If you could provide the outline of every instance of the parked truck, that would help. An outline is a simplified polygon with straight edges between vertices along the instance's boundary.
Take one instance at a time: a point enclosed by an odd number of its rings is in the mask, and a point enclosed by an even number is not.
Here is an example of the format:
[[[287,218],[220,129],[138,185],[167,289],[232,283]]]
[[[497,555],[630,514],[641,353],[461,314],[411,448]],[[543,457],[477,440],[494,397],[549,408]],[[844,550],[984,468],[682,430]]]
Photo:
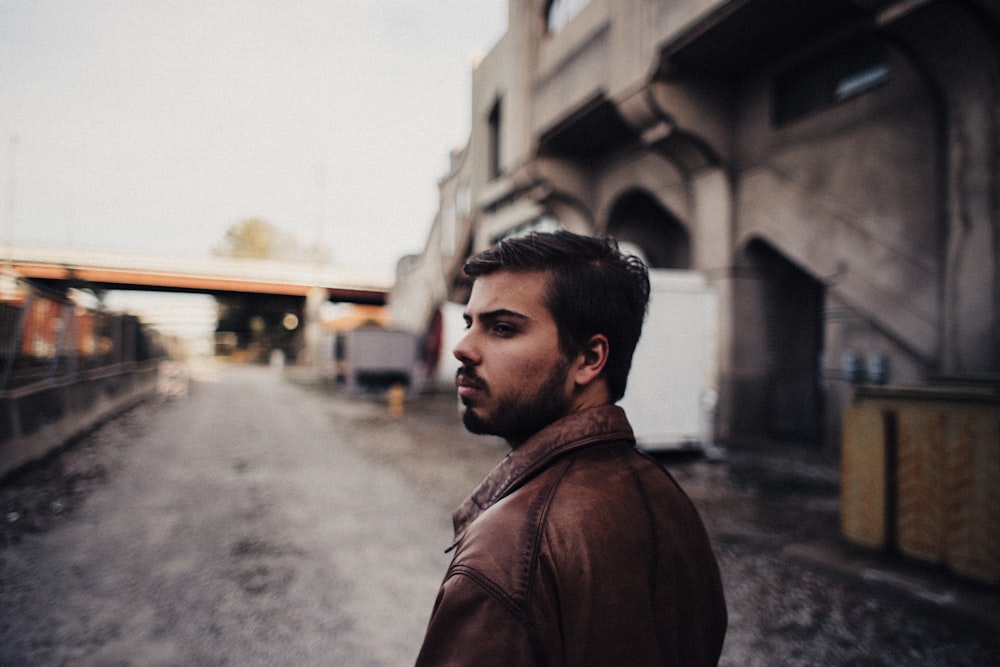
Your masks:
[[[641,338],[636,349],[625,395],[620,404],[627,412],[640,447],[649,450],[710,447],[714,445],[713,428],[717,387],[718,297],[703,275],[694,271],[650,270],[651,291],[648,311]]]
[[[408,389],[412,386],[419,370],[419,336],[411,332],[372,326],[365,326],[337,334],[335,356],[339,370],[338,374],[348,390],[353,393],[385,391],[396,384]]]

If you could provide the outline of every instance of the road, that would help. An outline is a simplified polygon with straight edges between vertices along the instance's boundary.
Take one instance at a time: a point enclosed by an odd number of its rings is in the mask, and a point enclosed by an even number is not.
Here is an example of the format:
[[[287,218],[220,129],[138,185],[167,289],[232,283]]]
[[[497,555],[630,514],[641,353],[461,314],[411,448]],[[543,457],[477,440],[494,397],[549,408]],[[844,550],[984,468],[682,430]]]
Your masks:
[[[0,665],[404,665],[413,663],[439,581],[447,565],[451,510],[507,451],[498,441],[467,435],[456,420],[454,399],[417,400],[402,417],[392,417],[382,401],[349,397],[292,381],[265,367],[220,367],[201,372],[186,399],[152,401],[113,421],[51,460],[0,487]],[[734,452],[726,462],[663,459],[700,508],[720,554],[731,620],[721,665],[1000,665],[991,610],[1000,609],[998,592],[890,558],[865,556],[843,548],[837,538],[836,469],[805,457]]]

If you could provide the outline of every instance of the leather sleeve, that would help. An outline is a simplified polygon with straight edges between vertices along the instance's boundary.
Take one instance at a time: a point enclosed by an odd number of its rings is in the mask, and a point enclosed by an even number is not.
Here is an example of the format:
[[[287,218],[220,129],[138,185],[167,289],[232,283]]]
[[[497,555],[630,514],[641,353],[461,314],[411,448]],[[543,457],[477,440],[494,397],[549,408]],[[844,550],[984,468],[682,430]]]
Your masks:
[[[531,666],[539,663],[534,652],[531,634],[512,604],[490,581],[475,571],[458,572],[452,572],[440,589],[416,665],[420,667],[448,665],[486,667]]]

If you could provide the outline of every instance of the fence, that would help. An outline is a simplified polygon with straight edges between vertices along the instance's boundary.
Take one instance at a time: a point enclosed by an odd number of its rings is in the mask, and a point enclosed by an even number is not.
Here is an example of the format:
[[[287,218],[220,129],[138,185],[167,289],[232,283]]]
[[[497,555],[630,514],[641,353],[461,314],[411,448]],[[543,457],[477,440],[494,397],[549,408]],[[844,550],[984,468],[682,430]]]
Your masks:
[[[844,536],[854,544],[873,549],[894,549],[915,560],[941,565],[967,578],[995,585],[1000,584],[1000,474],[1000,392],[991,387],[938,386],[934,387],[859,387],[852,405],[845,411],[841,477],[841,525]]]
[[[164,354],[157,334],[145,328],[136,316],[114,313],[82,305],[75,300],[61,294],[47,292],[10,275],[3,275],[0,284],[0,476],[42,457],[93,427],[101,421],[151,395],[155,390],[157,363]]]

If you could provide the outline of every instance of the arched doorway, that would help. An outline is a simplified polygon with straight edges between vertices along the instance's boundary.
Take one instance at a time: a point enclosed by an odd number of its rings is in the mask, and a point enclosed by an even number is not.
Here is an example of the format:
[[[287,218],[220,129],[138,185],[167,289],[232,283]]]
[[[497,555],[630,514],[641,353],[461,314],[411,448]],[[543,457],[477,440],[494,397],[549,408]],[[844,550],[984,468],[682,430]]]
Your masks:
[[[691,245],[689,233],[676,217],[663,207],[649,194],[642,190],[632,190],[621,196],[610,211],[608,223],[608,234],[616,238],[620,243],[634,245],[640,249],[649,267],[655,269],[691,269]]]
[[[742,396],[734,397],[743,414],[735,415],[738,430],[747,435],[761,436],[772,440],[799,444],[820,445],[822,430],[822,400],[819,371],[823,340],[823,316],[824,288],[821,283],[798,267],[767,242],[756,238],[746,246],[744,253],[751,279],[738,281],[736,315],[739,340],[736,345],[736,366],[743,369]]]

